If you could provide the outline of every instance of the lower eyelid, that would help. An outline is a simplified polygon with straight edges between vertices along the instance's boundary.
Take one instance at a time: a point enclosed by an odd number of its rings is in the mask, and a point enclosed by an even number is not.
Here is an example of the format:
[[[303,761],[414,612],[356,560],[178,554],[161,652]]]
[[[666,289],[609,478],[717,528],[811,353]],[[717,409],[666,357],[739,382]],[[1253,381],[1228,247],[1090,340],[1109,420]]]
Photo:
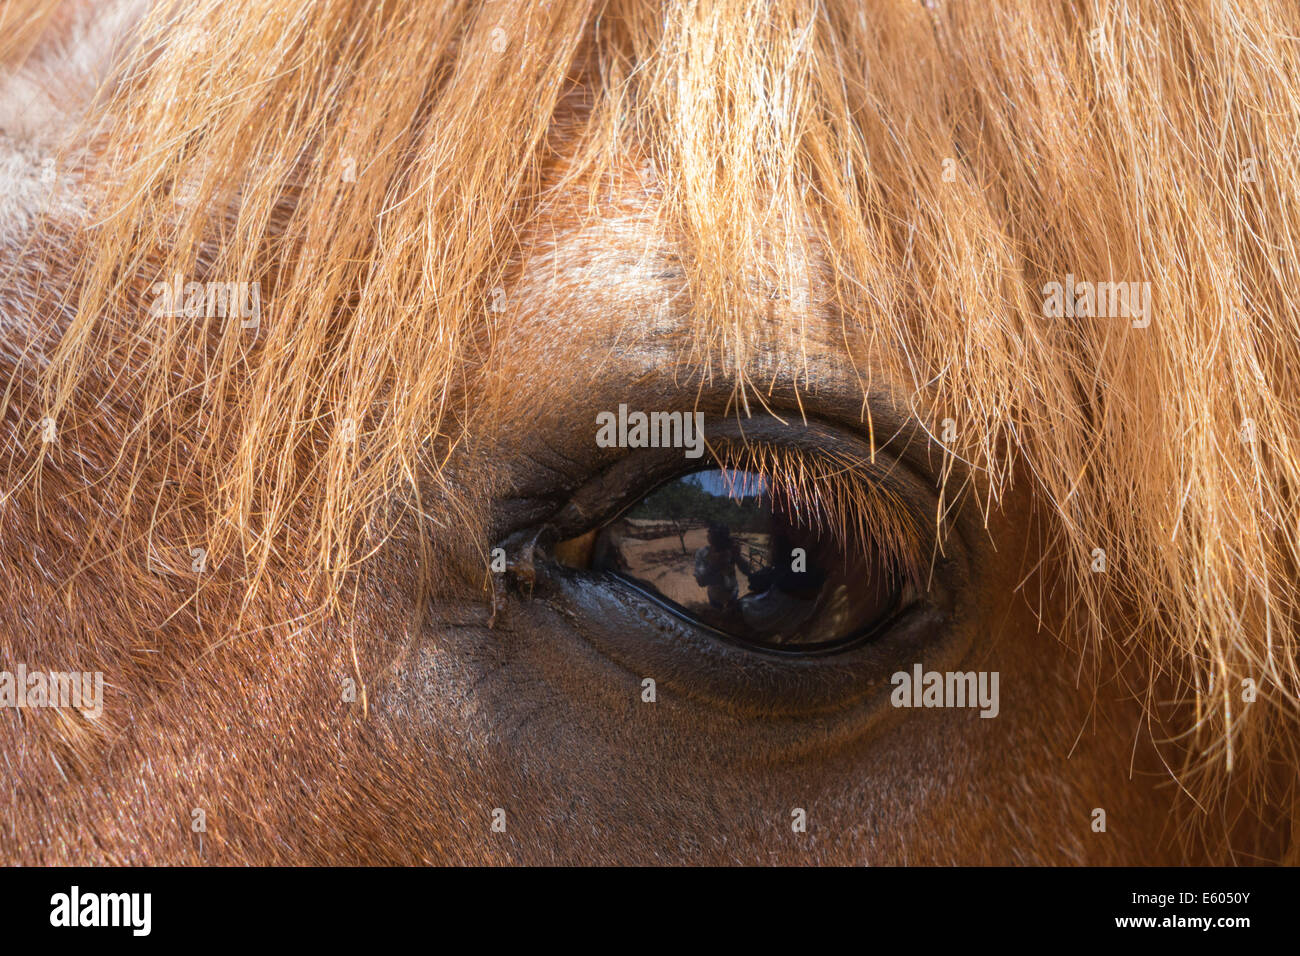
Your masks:
[[[721,642],[704,630],[677,617],[622,583],[549,563],[542,569],[551,597],[551,606],[576,626],[584,641],[637,681],[652,676],[660,688],[742,717],[800,720],[822,714],[841,713],[856,727],[866,716],[849,717],[858,710],[888,707],[889,675],[921,658],[945,662],[955,648],[946,628],[949,611],[923,600],[900,612],[879,641],[827,656],[793,657],[759,654],[732,643]]]
[[[888,631],[911,610],[916,601],[914,595],[899,601],[896,607],[871,630],[850,640],[827,647],[792,645],[787,646],[771,645],[766,646],[749,643],[710,626],[705,622],[692,618],[689,613],[675,607],[668,601],[646,589],[634,580],[619,574],[610,574],[609,577],[635,592],[643,598],[694,629],[710,635],[749,654],[781,660],[805,660],[849,653]]]

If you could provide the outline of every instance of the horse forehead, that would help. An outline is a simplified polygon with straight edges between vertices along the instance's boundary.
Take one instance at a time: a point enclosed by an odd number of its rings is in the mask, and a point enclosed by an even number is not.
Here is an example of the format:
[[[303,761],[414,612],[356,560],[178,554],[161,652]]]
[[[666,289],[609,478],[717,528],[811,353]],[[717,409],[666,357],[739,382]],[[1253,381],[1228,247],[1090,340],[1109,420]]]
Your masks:
[[[607,183],[600,184],[601,201],[593,206],[591,180],[572,175],[562,161],[546,170],[543,192],[547,197],[521,233],[520,253],[497,286],[489,291],[489,305],[504,341],[512,346],[501,354],[514,354],[537,370],[539,356],[555,360],[541,364],[550,372],[608,358],[612,349],[621,365],[656,367],[683,348],[684,335],[701,321],[693,291],[706,250],[692,250],[652,165],[631,151]],[[735,280],[755,295],[738,299],[737,315],[708,317],[716,321],[740,321],[778,337],[768,341],[795,349],[814,341],[830,359],[846,350],[838,313],[825,302],[832,279],[824,237],[809,224],[796,235],[760,234],[748,261],[749,273]],[[791,296],[801,299],[799,322],[788,322]]]

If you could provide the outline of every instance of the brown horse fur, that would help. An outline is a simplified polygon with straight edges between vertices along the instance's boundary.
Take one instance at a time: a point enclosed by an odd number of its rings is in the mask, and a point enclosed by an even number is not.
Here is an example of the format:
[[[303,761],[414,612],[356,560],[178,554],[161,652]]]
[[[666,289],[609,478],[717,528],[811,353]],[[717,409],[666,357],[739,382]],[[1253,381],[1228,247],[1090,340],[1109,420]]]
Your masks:
[[[98,3],[6,0],[0,87],[0,415],[0,667],[104,672],[104,712],[0,709],[0,857],[6,862],[1277,862],[1295,858],[1300,426],[1300,13],[1285,1],[823,2],[208,0]],[[843,422],[885,456],[895,421],[927,445],[932,550],[967,567],[961,610],[944,623],[956,663],[1002,673],[1001,715],[880,709],[869,673],[835,672],[848,690],[830,702],[798,666],[744,663],[722,672],[683,629],[647,624],[623,593],[602,594],[602,620],[559,591],[489,583],[489,549],[507,533],[544,522],[596,474],[629,476],[626,453],[592,446],[592,413],[617,406],[703,408],[713,421],[798,432],[804,422]],[[1151,283],[1152,322],[1044,316],[1043,289],[1065,277]],[[258,282],[260,323],[151,313],[155,282]],[[817,475],[775,437],[761,445],[781,475]],[[865,523],[904,528],[878,495]],[[659,679],[659,702],[640,700],[645,675]],[[807,833],[791,830],[791,808],[807,810]]]

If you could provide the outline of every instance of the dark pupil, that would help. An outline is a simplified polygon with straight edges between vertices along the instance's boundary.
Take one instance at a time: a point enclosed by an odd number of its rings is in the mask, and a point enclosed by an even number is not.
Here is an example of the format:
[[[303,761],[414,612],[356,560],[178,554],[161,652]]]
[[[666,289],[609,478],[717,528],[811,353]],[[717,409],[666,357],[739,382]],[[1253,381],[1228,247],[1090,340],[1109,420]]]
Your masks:
[[[820,527],[770,490],[760,476],[745,472],[710,470],[691,474],[664,485],[603,529],[594,543],[592,569],[615,573],[674,610],[748,645],[801,651],[831,649],[857,642],[896,607],[899,589],[877,560],[851,554],[828,528]]]

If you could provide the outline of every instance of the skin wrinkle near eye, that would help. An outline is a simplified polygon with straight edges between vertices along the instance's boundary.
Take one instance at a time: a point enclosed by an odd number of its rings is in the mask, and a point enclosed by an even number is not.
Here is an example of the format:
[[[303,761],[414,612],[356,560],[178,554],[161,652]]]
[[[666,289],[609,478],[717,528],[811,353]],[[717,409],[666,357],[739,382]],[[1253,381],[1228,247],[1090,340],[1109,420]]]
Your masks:
[[[538,509],[533,519],[547,521],[558,538],[567,538],[611,519],[616,512],[642,498],[656,472],[646,472],[648,458],[656,461],[660,479],[683,469],[685,463],[677,449],[610,450],[614,462],[581,487],[572,490],[572,500],[548,519]],[[745,440],[803,447],[814,457],[826,448],[841,447],[864,462],[869,462],[871,449],[863,426],[858,434],[844,429],[862,409],[860,403],[849,397],[830,400],[831,389],[819,389],[816,399],[805,397],[804,405],[806,414],[821,412],[840,420],[838,425],[826,425],[811,417],[806,425],[789,415],[784,423],[767,415],[748,420],[728,416],[717,419],[720,424],[714,426],[712,452],[719,447],[743,449]],[[933,462],[934,444],[926,433],[897,416],[890,402],[877,399],[872,402],[877,444],[875,462],[869,466],[876,479],[910,490],[904,492],[912,502],[917,526],[935,528]],[[956,534],[956,540],[941,548],[938,541],[920,557],[927,568],[923,578],[928,587],[934,584],[935,563],[945,564],[942,555],[979,539],[974,515],[958,512],[945,534]],[[666,384],[663,391],[643,382],[645,399],[637,398],[638,407],[673,407]],[[586,459],[594,469],[600,456],[595,448],[582,446],[577,458]],[[577,422],[595,420],[580,408],[572,413]],[[498,538],[515,529],[498,525]],[[549,489],[541,493],[553,501],[557,491]],[[569,426],[557,423],[558,430],[569,431]],[[580,423],[573,430],[581,434]]]
[[[693,626],[670,623],[671,612],[648,603],[648,598],[611,595],[621,584],[596,580],[580,581],[575,574],[546,563],[540,566],[536,589],[530,591],[530,601],[560,602],[554,606],[586,634],[588,640],[608,652],[623,646],[622,657],[628,658],[628,647],[661,631],[688,636],[676,649],[678,662],[710,659],[719,650],[706,648],[708,642],[718,640]],[[931,634],[927,649],[915,648],[893,662],[900,667],[922,653],[930,663],[958,660],[970,645],[970,634],[959,628],[937,643],[933,633],[941,627],[939,620],[950,621],[962,616],[956,600],[966,585],[968,573],[956,556],[965,553],[965,544],[953,543],[943,561],[942,579],[930,578],[930,588],[923,597],[922,607],[906,613],[881,639],[886,643],[899,641],[899,631],[916,633],[918,618],[930,622]],[[556,537],[584,531],[594,523],[608,521],[614,513],[645,494],[643,467],[648,456],[666,464],[669,473],[682,468],[673,450],[658,449],[629,453],[575,494],[590,501],[586,508],[567,506],[551,521]],[[793,442],[809,450],[831,446],[852,448],[864,459],[867,453],[865,439],[845,434],[841,429],[812,422],[810,428],[767,418],[741,423],[725,422],[730,442],[741,435],[767,442]],[[839,710],[879,689],[886,673],[877,673],[883,665],[877,662],[875,669],[843,665],[827,669],[840,675],[845,686],[821,706]],[[924,485],[914,472],[889,465],[901,451],[919,459],[915,430],[905,437],[901,432],[877,451],[877,473],[899,483],[905,474],[915,499]],[[752,688],[734,686],[737,678],[709,678],[714,689],[701,700],[729,700],[732,706]],[[644,624],[608,625],[619,608],[634,608]],[[698,674],[687,664],[678,685],[689,693]],[[793,717],[807,716],[808,710],[787,699],[783,705]],[[772,717],[779,695],[753,711]],[[861,660],[865,652],[845,651],[845,661]],[[918,517],[933,516],[933,509],[917,504]],[[858,733],[879,722],[877,718],[858,725]],[[956,542],[964,542],[970,529],[961,529]],[[789,691],[788,677],[775,683]],[[945,587],[941,581],[951,577],[956,587]],[[700,640],[705,642],[706,650],[701,657]],[[784,667],[797,663],[786,657]],[[942,619],[933,615],[942,606]],[[623,503],[615,489],[623,489]]]

